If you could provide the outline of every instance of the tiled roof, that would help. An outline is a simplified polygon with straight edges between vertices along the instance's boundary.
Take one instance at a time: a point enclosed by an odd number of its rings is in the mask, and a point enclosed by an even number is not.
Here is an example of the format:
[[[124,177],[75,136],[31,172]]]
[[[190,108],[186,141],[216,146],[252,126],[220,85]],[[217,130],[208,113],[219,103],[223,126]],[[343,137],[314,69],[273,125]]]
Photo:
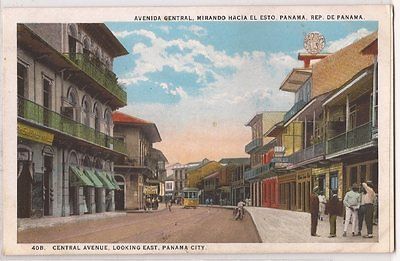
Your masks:
[[[311,97],[315,97],[335,89],[339,88],[351,79],[357,73],[373,64],[374,58],[374,54],[370,53],[362,53],[364,49],[372,44],[377,38],[377,32],[375,32],[355,42],[318,62],[312,66],[312,70],[313,74],[312,78],[313,84]]]
[[[112,118],[113,122],[124,123],[141,124],[152,124],[152,123],[142,119],[132,116],[119,112],[113,112],[112,114]]]

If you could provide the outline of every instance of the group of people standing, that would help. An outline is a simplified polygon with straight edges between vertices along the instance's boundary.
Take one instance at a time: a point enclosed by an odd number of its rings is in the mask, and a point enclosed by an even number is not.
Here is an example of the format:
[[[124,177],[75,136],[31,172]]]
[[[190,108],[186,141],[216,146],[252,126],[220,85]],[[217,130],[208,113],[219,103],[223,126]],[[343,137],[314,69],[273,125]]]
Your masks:
[[[364,238],[372,238],[373,236],[374,213],[376,209],[374,211],[374,206],[377,206],[377,196],[375,192],[371,181],[367,181],[366,183],[362,183],[361,190],[357,183],[353,183],[351,190],[346,193],[343,201],[339,200],[337,193],[337,190],[332,190],[329,200],[326,200],[325,196],[320,192],[318,187],[314,188],[310,198],[311,228],[311,236],[320,236],[316,233],[317,229],[318,220],[323,221],[324,214],[329,215],[330,231],[329,237],[336,237],[336,222],[337,216],[342,216],[344,208],[345,210],[343,237],[346,237],[349,224],[352,224],[352,236],[361,236],[362,226],[365,219],[367,230],[367,235],[364,235]]]

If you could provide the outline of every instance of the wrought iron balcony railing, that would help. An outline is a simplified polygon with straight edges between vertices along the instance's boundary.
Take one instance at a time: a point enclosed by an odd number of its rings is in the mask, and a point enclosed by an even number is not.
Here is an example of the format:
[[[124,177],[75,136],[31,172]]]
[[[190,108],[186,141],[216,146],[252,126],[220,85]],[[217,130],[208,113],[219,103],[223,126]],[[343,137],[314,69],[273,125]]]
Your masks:
[[[322,142],[308,147],[304,149],[298,151],[294,153],[289,156],[289,162],[293,164],[297,164],[317,157],[325,154],[325,142]]]
[[[269,163],[264,165],[263,165],[244,172],[244,179],[247,180],[251,179],[265,175],[267,175],[272,168],[274,167],[274,163]]]
[[[286,122],[292,117],[299,111],[308,103],[306,101],[300,100],[292,106],[292,107],[289,111],[285,113],[284,118],[284,122]]]
[[[359,126],[349,131],[336,136],[332,138],[327,141],[327,154],[330,154],[362,145],[367,143],[372,140],[372,133],[371,122],[367,123]]]
[[[118,84],[116,75],[112,71],[108,70],[106,66],[92,57],[91,59],[88,55],[80,53],[68,53],[64,55],[78,67],[117,98],[121,102],[125,105],[127,104],[127,94],[125,90]]]
[[[103,147],[109,148],[115,151],[126,154],[127,150],[124,142],[116,139],[94,129],[71,119],[56,112],[50,110],[40,105],[22,97],[18,97],[18,116],[40,125],[48,127],[58,131],[87,141]]]
[[[249,143],[245,146],[245,152],[248,153],[252,151],[262,145],[262,138],[257,138],[255,139],[254,139]]]

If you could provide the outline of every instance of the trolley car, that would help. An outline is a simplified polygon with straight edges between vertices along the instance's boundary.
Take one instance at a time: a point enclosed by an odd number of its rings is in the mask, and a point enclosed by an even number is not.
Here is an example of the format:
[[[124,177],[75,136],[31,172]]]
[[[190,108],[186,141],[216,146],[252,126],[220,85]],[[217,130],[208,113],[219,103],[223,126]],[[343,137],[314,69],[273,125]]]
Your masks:
[[[199,202],[199,189],[197,188],[184,188],[183,191],[184,200],[183,202],[184,208],[195,208],[198,206]]]

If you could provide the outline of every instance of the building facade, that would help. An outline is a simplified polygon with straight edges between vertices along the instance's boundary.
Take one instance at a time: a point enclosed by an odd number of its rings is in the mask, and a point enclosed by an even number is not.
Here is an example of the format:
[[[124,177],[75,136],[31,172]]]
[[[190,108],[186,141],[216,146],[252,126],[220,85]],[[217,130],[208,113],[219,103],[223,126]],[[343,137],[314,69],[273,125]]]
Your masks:
[[[245,126],[251,127],[252,133],[252,139],[245,147],[245,152],[250,155],[250,163],[251,169],[245,172],[245,180],[249,182],[250,192],[250,200],[253,206],[262,206],[262,200],[263,188],[262,184],[263,180],[263,174],[268,167],[263,160],[264,146],[272,140],[268,137],[264,137],[264,132],[272,127],[276,123],[281,121],[284,114],[283,112],[270,111],[272,112],[264,112],[256,114]]]
[[[116,75],[112,71],[114,58],[127,54],[127,51],[104,24],[19,24],[17,32],[17,48],[18,140],[17,169],[18,177],[17,200],[18,218],[49,216],[63,216],[87,214],[114,210],[114,193],[119,187],[114,178],[114,161],[126,155],[126,149],[123,143],[113,138],[113,123],[111,115],[112,111],[126,105],[126,91],[118,84]]]
[[[174,187],[175,188],[174,193],[174,197],[177,196],[181,196],[184,188],[189,186],[188,185],[188,171],[200,165],[203,162],[190,162],[192,163],[182,164],[178,163],[174,164],[172,168],[174,181],[175,182]]]
[[[309,211],[309,198],[313,187],[318,186],[320,193],[328,197],[336,190],[341,199],[354,182],[359,184],[367,180],[372,180],[377,193],[378,181],[377,138],[378,129],[377,122],[377,92],[378,88],[377,81],[377,33],[373,33],[332,54],[299,54],[299,60],[304,60],[304,68],[294,68],[282,83],[280,90],[291,92],[295,94],[295,105],[284,115],[283,120],[265,132],[264,136],[273,139],[270,149],[274,146],[281,152],[283,157],[277,161],[275,154],[264,145],[264,149],[259,150],[263,155],[263,161],[276,163],[280,160],[283,164],[279,172],[273,171],[277,167],[269,165],[268,171],[277,172],[276,176],[267,177],[264,181],[263,194],[264,206],[303,211]]]
[[[160,197],[161,188],[164,189],[164,185],[165,167],[166,158],[162,152],[153,148],[153,143],[161,142],[161,137],[155,124],[120,112],[114,112],[112,116],[114,123],[114,132],[115,138],[125,143],[127,147],[127,156],[116,162],[115,167],[116,179],[123,185],[118,195],[117,210],[130,210],[143,209],[145,205],[145,201],[147,197],[156,198]]]

